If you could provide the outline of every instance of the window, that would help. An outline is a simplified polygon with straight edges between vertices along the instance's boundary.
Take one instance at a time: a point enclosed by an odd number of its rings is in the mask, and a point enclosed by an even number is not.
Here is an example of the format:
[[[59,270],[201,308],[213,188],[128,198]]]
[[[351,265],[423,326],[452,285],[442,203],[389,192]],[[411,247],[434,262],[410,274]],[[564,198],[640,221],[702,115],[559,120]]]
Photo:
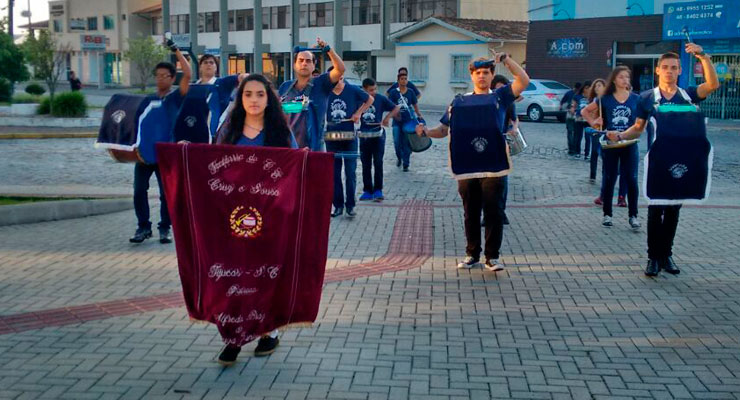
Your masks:
[[[183,34],[191,33],[190,32],[190,15],[188,14],[184,14],[182,15],[178,15],[178,21],[177,25],[178,29],[178,33]]]
[[[526,89],[524,90],[527,91],[533,91],[538,89],[536,87],[533,82],[532,84],[530,81],[530,83]]]
[[[400,22],[410,22],[419,21],[431,16],[457,17],[457,0],[400,0]],[[396,22],[395,18],[390,21]]]
[[[69,28],[71,31],[76,30],[80,31],[78,30],[84,31],[86,27],[86,23],[85,19],[81,18],[71,18],[69,21]]]
[[[97,16],[93,17],[88,17],[87,20],[87,30],[90,31],[97,31],[98,29],[98,20]]]
[[[163,18],[161,17],[153,17],[151,20],[151,34],[154,35],[161,35],[163,32]]]
[[[424,55],[418,55],[414,56],[410,56],[409,79],[415,81],[424,81],[428,80],[428,56]]]
[[[198,13],[198,33],[211,32],[219,32],[219,12],[208,12],[204,13]]]
[[[301,5],[300,12],[300,23],[301,27],[310,27],[333,26],[333,2],[326,2],[324,3],[314,3]]]
[[[235,10],[229,10],[228,13],[228,31],[235,31]]]
[[[235,11],[236,19],[236,31],[246,31],[254,29],[253,9],[243,9]]]
[[[351,9],[352,5],[352,0],[343,0],[342,3],[342,8],[341,13],[343,19],[343,23],[346,25],[352,25],[352,13]]]
[[[555,81],[541,81],[542,85],[546,87],[546,88],[553,89],[557,90],[560,89],[570,90],[571,88],[565,85]]]
[[[470,79],[469,74],[468,66],[472,58],[472,55],[452,55],[451,58],[452,62],[451,77],[451,82],[466,82]]]
[[[354,0],[352,4],[353,9],[352,16],[352,25],[376,24],[380,24],[380,14],[381,10],[380,5],[380,0]]]
[[[111,30],[115,29],[115,20],[113,15],[105,15],[107,16],[103,16],[104,26],[104,30]]]
[[[280,6],[276,7],[272,7],[277,9],[277,29],[286,29],[290,27],[290,23],[289,21],[290,15],[288,6]]]
[[[54,32],[58,33],[63,32],[63,25],[61,20],[55,20],[57,19],[53,20],[53,28]]]

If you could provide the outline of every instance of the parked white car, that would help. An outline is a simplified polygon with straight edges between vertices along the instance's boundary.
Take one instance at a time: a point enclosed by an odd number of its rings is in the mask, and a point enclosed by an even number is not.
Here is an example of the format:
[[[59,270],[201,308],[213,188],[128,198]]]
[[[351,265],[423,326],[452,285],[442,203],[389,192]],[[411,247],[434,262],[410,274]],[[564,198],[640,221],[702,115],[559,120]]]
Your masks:
[[[540,122],[547,116],[555,116],[563,123],[565,119],[565,111],[561,110],[560,101],[565,93],[572,89],[566,85],[556,81],[551,80],[531,79],[529,85],[521,95],[522,99],[516,102],[517,115],[525,116],[530,120],[536,122]]]

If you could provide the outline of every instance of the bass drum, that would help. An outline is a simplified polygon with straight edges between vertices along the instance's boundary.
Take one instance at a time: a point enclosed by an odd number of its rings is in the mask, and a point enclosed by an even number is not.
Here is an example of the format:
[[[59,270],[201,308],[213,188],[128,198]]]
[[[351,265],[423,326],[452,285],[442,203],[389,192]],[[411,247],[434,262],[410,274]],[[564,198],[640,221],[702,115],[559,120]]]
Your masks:
[[[414,152],[422,152],[428,150],[432,144],[432,140],[427,136],[419,136],[415,134],[407,134],[411,149]]]

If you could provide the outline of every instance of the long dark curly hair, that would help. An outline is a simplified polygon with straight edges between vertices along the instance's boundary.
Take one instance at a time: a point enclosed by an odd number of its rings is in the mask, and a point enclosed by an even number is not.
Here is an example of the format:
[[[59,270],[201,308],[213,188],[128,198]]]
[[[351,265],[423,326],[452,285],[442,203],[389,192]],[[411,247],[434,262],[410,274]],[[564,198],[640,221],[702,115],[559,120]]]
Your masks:
[[[227,119],[228,126],[227,131],[222,143],[229,144],[236,144],[242,136],[246,118],[242,97],[247,82],[256,81],[264,85],[267,97],[267,104],[264,114],[263,134],[265,134],[264,145],[271,147],[291,147],[291,132],[287,122],[287,119],[282,109],[281,101],[276,92],[271,82],[262,75],[256,74],[251,74],[243,79],[238,88],[234,107],[230,115]]]

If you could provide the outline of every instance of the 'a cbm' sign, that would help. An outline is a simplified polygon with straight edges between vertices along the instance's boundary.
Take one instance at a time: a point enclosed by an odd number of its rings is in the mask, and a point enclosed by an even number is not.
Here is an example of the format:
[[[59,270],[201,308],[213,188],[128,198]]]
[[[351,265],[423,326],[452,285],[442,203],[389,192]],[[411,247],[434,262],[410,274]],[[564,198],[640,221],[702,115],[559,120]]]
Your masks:
[[[559,38],[561,39],[547,40],[547,53],[549,57],[560,58],[585,58],[588,54],[588,42],[586,38]]]

